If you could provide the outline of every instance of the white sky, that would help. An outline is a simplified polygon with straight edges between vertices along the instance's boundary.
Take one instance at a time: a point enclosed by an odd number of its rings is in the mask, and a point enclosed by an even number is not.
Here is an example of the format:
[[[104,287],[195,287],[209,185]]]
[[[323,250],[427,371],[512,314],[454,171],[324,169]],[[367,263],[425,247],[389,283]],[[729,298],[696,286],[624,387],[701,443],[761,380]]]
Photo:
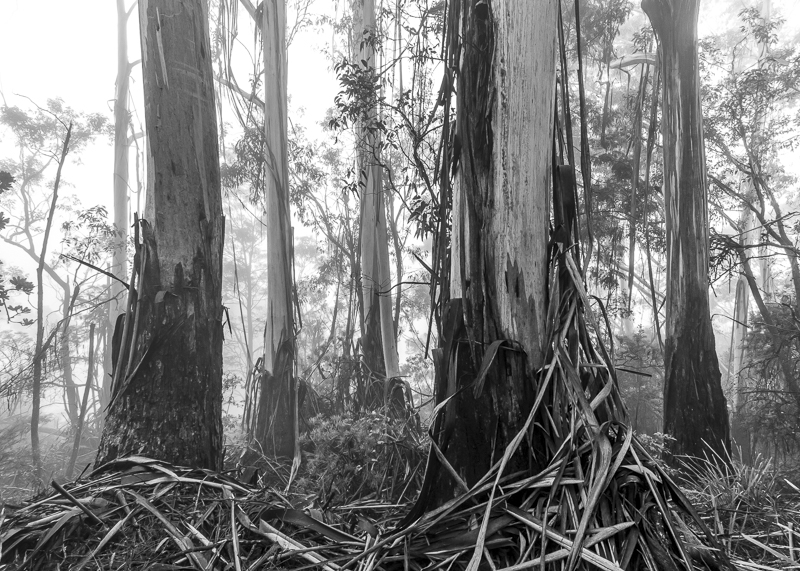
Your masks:
[[[48,98],[60,97],[69,106],[86,113],[103,112],[111,121],[116,73],[117,19],[115,2],[111,0],[81,0],[74,2],[59,0],[0,0],[0,93],[4,103],[30,109],[31,104],[24,96],[43,106]],[[293,110],[303,109],[302,117],[291,117],[308,127],[310,137],[320,132],[315,125],[322,121],[337,89],[336,78],[321,50],[330,37],[308,30],[297,35],[290,53],[289,87]],[[101,140],[81,153],[80,164],[70,164],[64,170],[64,179],[73,186],[65,191],[79,196],[84,207],[103,203],[111,212],[113,152],[108,140]],[[131,77],[134,123],[142,124],[141,68],[137,66]],[[138,60],[138,17],[135,9],[129,22],[129,59]],[[13,265],[26,265],[9,253],[8,247],[0,244],[0,258]],[[318,0],[316,10],[330,9],[334,3],[324,0]],[[0,151],[7,156],[12,141],[0,141]],[[247,86],[246,66],[239,80],[241,85]],[[244,42],[252,41],[243,28],[240,33]],[[229,123],[236,120],[231,116],[225,119]]]
[[[31,105],[26,96],[43,107],[49,98],[62,98],[65,104],[81,112],[106,114],[113,122],[113,102],[116,76],[117,26],[116,6],[114,0],[80,0],[73,2],[58,0],[0,0],[0,103],[30,109]],[[289,89],[294,122],[306,126],[309,137],[319,136],[320,130],[316,126],[324,117],[339,86],[322,49],[330,39],[330,34],[322,35],[311,29],[298,34],[290,50]],[[64,183],[62,194],[76,194],[85,207],[103,203],[112,217],[112,185],[113,151],[111,142],[102,138],[81,152],[79,164],[70,161],[63,171]],[[13,247],[0,243],[0,259],[8,266],[20,267],[32,281],[35,277],[35,264]],[[141,89],[141,67],[136,67],[131,77],[132,110],[135,124],[144,123]],[[138,13],[135,8],[128,24],[129,60],[139,59]],[[59,319],[54,291],[47,288],[45,317],[51,325]],[[0,133],[0,156],[13,156],[13,140],[3,140]],[[318,0],[314,12],[333,11],[333,1]],[[59,233],[54,232],[49,252],[58,251]],[[244,42],[253,42],[243,24],[240,33]],[[19,327],[0,319],[0,329]],[[241,85],[247,86],[247,68],[239,79]],[[131,155],[131,177],[134,182],[134,163]],[[228,123],[236,122],[232,115],[225,118]],[[244,22],[247,17],[246,11],[240,10]]]
[[[102,112],[111,117],[116,71],[116,9],[114,0],[0,0],[0,92],[8,104],[29,108],[29,102],[19,96],[24,95],[43,105],[48,98],[61,97],[67,105],[84,112]],[[326,109],[331,105],[338,86],[330,64],[320,50],[330,41],[330,33],[322,34],[309,30],[298,35],[292,45],[289,58],[289,89],[293,110],[305,109],[304,116],[291,119],[306,126],[312,138],[320,132],[315,126],[323,119]],[[64,173],[64,178],[74,186],[66,191],[77,193],[85,207],[101,203],[111,210],[112,182],[112,149],[108,141],[101,141],[82,152],[80,165],[70,164]],[[739,12],[751,0],[702,0],[701,35],[731,27]],[[774,15],[782,14],[787,20],[786,33],[796,35],[800,26],[800,0],[772,0]],[[129,51],[131,60],[138,58],[138,23],[135,9],[129,25]],[[141,112],[141,75],[138,67],[133,74],[131,87],[136,109]],[[32,268],[5,246],[0,245],[0,258],[9,264]],[[317,0],[312,8],[314,12],[332,12],[341,1]],[[9,142],[0,140],[0,151],[5,155]],[[251,41],[242,29],[242,42]],[[246,74],[239,81],[246,86]],[[0,319],[0,328],[8,326]]]

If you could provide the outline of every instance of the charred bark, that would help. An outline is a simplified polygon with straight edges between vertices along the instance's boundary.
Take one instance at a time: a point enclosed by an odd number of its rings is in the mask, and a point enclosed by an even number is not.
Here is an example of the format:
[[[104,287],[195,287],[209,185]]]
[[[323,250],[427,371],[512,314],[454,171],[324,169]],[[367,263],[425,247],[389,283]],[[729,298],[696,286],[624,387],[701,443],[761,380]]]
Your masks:
[[[729,457],[729,423],[726,402],[723,392],[708,301],[708,273],[709,253],[706,169],[698,67],[697,26],[699,0],[643,0],[642,7],[648,15],[661,44],[662,106],[662,129],[664,144],[664,185],[667,237],[666,337],[665,348],[664,431],[674,438],[668,445],[670,462],[676,455],[705,456],[708,445],[723,458]]]
[[[125,319],[116,323],[126,334],[114,333],[120,341],[110,405],[96,462],[102,463],[127,454],[141,454],[179,464],[215,469],[222,468],[221,388],[222,340],[221,269],[224,223],[221,206],[217,136],[206,1],[139,0],[143,62],[148,159],[147,221],[142,221],[135,262],[139,287]]]
[[[454,177],[450,302],[443,316],[443,346],[437,353],[437,400],[456,395],[447,405],[434,430],[436,443],[463,483],[469,486],[482,477],[520,429],[532,404],[534,372],[541,367],[545,349],[547,246],[555,61],[556,3],[550,0],[531,2],[453,0],[448,5],[452,63],[461,62],[457,72],[457,131],[452,149]],[[446,469],[434,469],[426,477],[431,506],[448,500],[460,491],[461,483]],[[530,443],[522,448],[506,470],[529,469]],[[485,379],[469,387],[479,373],[486,373]],[[440,462],[431,454],[429,469]]]

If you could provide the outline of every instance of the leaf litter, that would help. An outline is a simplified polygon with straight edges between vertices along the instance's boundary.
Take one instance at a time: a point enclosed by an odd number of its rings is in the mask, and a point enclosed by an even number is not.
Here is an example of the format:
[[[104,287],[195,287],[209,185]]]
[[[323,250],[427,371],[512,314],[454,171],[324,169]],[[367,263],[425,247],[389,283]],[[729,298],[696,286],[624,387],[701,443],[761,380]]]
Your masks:
[[[409,522],[402,520],[409,507],[366,499],[320,510],[308,508],[308,497],[243,483],[225,474],[183,467],[140,456],[117,459],[75,481],[61,485],[20,507],[6,506],[0,514],[0,570],[99,569],[195,570],[322,569],[329,571],[393,569],[406,571],[465,570],[515,571],[540,569],[663,570],[726,569],[766,570],[799,568],[791,548],[762,535],[743,523],[735,534],[721,534],[719,509],[701,516],[665,468],[650,455],[624,422],[626,415],[617,387],[613,366],[600,337],[578,269],[570,254],[559,254],[560,264],[551,264],[551,340],[547,366],[541,370],[534,404],[523,427],[487,474],[457,497]],[[540,473],[505,473],[505,467],[525,438],[545,439],[549,457]],[[692,492],[695,504],[713,504],[722,482],[730,479],[725,463],[716,463],[717,471],[696,472],[695,479],[711,474],[702,490]],[[789,522],[778,529],[788,532],[789,546],[799,538]],[[764,476],[761,468],[749,480]]]

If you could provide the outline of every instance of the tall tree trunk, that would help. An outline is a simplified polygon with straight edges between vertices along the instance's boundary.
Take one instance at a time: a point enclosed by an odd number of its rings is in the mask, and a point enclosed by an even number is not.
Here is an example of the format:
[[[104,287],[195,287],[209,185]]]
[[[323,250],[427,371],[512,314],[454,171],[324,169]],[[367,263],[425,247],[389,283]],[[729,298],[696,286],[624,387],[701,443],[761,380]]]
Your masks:
[[[127,250],[129,219],[128,196],[129,172],[129,149],[128,136],[129,118],[128,103],[129,93],[130,63],[128,59],[128,37],[127,28],[130,12],[125,9],[125,0],[116,0],[117,18],[117,73],[114,108],[114,133],[113,213],[116,236],[113,252],[111,272],[123,281],[127,281],[128,276],[127,259]],[[110,340],[116,323],[117,316],[125,310],[126,291],[122,283],[116,280],[111,280],[110,287],[111,302],[108,309],[107,346],[111,346]],[[104,358],[104,380],[102,384],[108,393],[111,376],[112,364],[111,352],[106,350]]]
[[[699,0],[643,0],[642,7],[648,15],[661,43],[663,167],[667,238],[666,338],[665,347],[664,430],[674,438],[668,445],[670,461],[677,455],[702,457],[707,453],[706,444],[726,459],[729,448],[729,426],[726,402],[723,392],[709,308],[708,285],[708,236],[707,189],[703,128],[700,98],[697,41],[697,24]]]
[[[359,169],[362,195],[360,226],[361,258],[361,274],[364,309],[364,322],[362,328],[362,346],[366,363],[372,378],[368,384],[367,405],[372,408],[386,404],[391,380],[399,376],[399,362],[396,343],[391,288],[391,272],[387,234],[386,208],[381,151],[381,140],[374,123],[379,120],[377,107],[373,106],[368,110],[359,127],[358,144]],[[375,68],[376,8],[374,0],[362,0],[360,14],[356,14],[354,55],[365,65],[368,73],[374,73]],[[384,376],[385,382],[377,381]]]
[[[437,368],[450,372],[437,377],[437,400],[450,396],[473,379],[488,347],[495,341],[505,340],[525,353],[500,349],[481,391],[465,390],[449,402],[435,428],[436,444],[467,486],[475,483],[485,473],[521,427],[531,406],[533,374],[542,364],[545,338],[547,251],[555,63],[556,0],[474,2],[470,0],[451,0],[449,6],[450,54],[461,54],[457,80],[457,140],[461,145],[453,195],[453,217],[450,300],[443,317],[443,348],[436,351]],[[455,480],[444,470],[438,469],[432,483],[433,504],[444,502],[459,491]],[[509,465],[509,471],[528,467],[525,460]]]
[[[261,373],[254,438],[264,453],[271,456],[294,456],[299,432],[297,410],[297,383],[294,376],[295,342],[293,317],[291,269],[292,249],[292,234],[289,204],[287,137],[288,122],[287,111],[287,70],[285,1],[281,0],[266,0],[263,5],[261,26],[264,46],[265,92],[265,137],[266,145],[265,212],[267,259],[267,292],[268,306],[264,337],[263,369]]]
[[[126,315],[128,339],[121,339],[111,400],[97,458],[99,464],[127,454],[141,454],[179,464],[215,469],[221,468],[222,452],[221,400],[222,334],[221,276],[224,223],[221,206],[218,146],[206,0],[139,0],[139,12],[143,61],[148,168],[147,221],[141,221],[141,243],[137,243],[136,264],[139,286],[133,309]]]

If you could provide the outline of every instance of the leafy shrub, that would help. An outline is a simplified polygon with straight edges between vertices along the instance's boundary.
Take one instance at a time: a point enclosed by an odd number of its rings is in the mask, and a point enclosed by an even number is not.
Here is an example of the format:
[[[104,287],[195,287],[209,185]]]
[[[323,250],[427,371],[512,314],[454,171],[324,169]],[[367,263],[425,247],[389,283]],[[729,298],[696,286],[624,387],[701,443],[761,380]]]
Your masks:
[[[694,458],[691,463],[686,463],[682,488],[704,520],[726,547],[729,555],[752,561],[765,561],[770,549],[788,558],[790,524],[796,529],[800,524],[800,503],[791,483],[784,479],[780,472],[776,471],[770,459],[758,456],[750,466],[729,457],[724,461],[717,456],[701,459]],[[789,483],[789,489],[783,482]]]
[[[351,413],[329,417],[317,416],[309,420],[310,429],[300,437],[304,460],[297,483],[297,491],[316,495],[320,505],[345,504],[360,499],[399,502],[412,498],[420,486],[427,452],[417,432],[405,421],[397,420],[378,412],[371,412],[359,417]]]

